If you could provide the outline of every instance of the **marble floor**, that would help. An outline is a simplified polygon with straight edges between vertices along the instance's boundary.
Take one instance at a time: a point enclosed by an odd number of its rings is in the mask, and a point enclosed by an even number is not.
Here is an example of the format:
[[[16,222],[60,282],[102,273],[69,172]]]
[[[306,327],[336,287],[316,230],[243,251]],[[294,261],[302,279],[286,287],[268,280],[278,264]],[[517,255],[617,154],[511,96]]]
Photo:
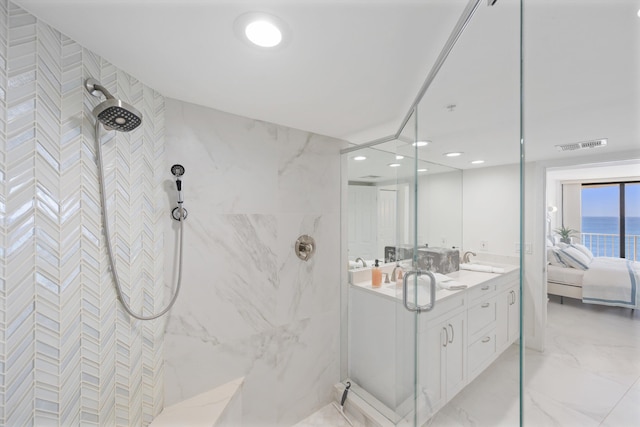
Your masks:
[[[629,309],[584,304],[580,301],[566,298],[562,305],[557,297],[551,297],[548,308],[547,343],[544,353],[527,350],[525,354],[523,419],[525,426],[542,427],[550,426],[571,427],[625,427],[640,426],[640,309],[633,314]],[[478,427],[515,426],[519,425],[518,370],[519,351],[517,346],[512,346],[492,365],[445,406],[429,421],[428,426],[474,426]],[[333,426],[337,427],[348,426],[332,406],[328,406],[300,423],[295,427]]]

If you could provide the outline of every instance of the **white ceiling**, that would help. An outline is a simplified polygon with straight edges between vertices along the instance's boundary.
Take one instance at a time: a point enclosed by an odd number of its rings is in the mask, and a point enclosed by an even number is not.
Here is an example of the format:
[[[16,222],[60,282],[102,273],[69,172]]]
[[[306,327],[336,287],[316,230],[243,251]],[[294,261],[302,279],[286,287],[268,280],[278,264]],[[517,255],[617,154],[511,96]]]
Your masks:
[[[395,133],[464,7],[467,0],[269,0],[263,1],[167,0],[13,0],[20,6],[168,97],[248,117],[361,143]],[[592,150],[627,152],[640,148],[640,19],[637,15],[640,0],[525,0],[524,37],[524,116],[527,160],[562,158],[576,153],[559,153],[553,145],[607,137],[609,146]],[[433,162],[459,168],[470,168],[469,161],[478,158],[486,160],[485,166],[519,161],[519,70],[519,1],[501,0],[492,8],[484,0],[419,107],[418,137],[433,141],[422,155]],[[287,22],[292,38],[284,47],[271,51],[250,47],[234,34],[233,21],[244,12],[269,12]],[[444,151],[464,150],[465,156],[452,160],[441,156]],[[402,133],[413,139],[413,128]],[[453,113],[445,107],[455,103]]]

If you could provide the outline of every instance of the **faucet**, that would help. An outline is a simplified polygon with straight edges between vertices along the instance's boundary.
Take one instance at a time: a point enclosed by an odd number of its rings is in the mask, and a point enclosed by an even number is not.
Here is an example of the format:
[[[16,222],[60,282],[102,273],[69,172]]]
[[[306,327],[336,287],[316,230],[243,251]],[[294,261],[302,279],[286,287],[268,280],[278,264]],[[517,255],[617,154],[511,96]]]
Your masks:
[[[469,263],[470,261],[470,255],[476,256],[476,253],[475,253],[471,251],[466,251],[463,256],[463,263]]]
[[[361,261],[363,265],[363,267],[367,267],[367,265],[365,261],[366,260],[364,260],[360,257],[359,257],[355,259],[355,262]]]
[[[402,272],[403,270],[401,266],[400,266],[398,262],[394,268],[393,268],[391,277],[391,281],[395,281],[398,279],[402,278]],[[396,276],[396,270],[400,270],[398,272],[398,276]]]

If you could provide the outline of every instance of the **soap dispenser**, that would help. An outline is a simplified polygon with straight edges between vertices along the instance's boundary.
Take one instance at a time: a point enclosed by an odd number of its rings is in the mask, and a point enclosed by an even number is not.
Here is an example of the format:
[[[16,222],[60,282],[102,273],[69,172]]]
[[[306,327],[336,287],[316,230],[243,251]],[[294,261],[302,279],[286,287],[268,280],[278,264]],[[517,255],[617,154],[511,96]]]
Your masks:
[[[381,287],[382,279],[382,272],[379,266],[379,261],[377,258],[373,267],[371,271],[372,271],[372,286],[373,288],[377,288]]]

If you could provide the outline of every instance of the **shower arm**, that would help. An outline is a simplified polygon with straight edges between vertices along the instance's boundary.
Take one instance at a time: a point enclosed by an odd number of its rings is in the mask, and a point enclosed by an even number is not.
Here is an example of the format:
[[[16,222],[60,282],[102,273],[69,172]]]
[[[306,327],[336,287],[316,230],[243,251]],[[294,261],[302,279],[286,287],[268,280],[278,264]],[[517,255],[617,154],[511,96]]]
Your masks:
[[[108,99],[116,99],[109,91],[96,80],[92,78],[88,78],[85,83],[86,89],[94,96],[99,98],[101,93]]]

